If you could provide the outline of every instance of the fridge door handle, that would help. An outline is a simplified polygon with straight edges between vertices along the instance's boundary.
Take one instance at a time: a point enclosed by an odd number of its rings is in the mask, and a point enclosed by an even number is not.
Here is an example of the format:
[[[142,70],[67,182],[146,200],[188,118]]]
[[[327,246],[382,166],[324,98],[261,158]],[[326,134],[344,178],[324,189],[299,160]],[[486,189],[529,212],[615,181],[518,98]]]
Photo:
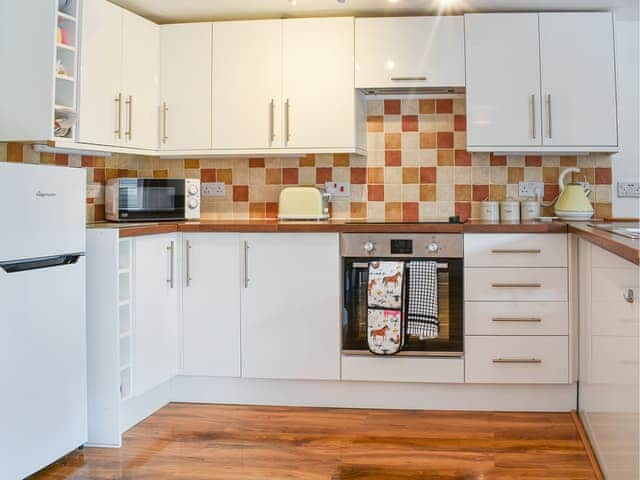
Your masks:
[[[85,255],[82,253],[72,253],[70,254],[66,254],[54,256],[4,262],[0,262],[0,267],[7,273],[14,273],[55,267],[77,263],[80,257]]]

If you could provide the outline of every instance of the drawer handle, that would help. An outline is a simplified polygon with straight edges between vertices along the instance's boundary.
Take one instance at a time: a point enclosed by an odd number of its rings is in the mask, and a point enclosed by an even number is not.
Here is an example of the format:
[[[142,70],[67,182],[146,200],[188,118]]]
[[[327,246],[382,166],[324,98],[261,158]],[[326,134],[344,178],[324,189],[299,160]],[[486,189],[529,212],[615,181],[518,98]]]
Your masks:
[[[404,76],[400,77],[391,77],[392,82],[393,81],[426,81],[428,77],[424,76]]]
[[[517,364],[538,364],[542,363],[542,360],[537,358],[494,358],[491,362],[498,364],[510,364],[508,363]]]
[[[542,320],[541,318],[531,317],[498,317],[496,318],[492,318],[493,323],[494,322],[541,322]]]
[[[538,249],[493,249],[492,248],[491,253],[496,254],[540,254],[542,250]]]
[[[539,283],[493,283],[491,286],[494,288],[540,288],[543,286]]]

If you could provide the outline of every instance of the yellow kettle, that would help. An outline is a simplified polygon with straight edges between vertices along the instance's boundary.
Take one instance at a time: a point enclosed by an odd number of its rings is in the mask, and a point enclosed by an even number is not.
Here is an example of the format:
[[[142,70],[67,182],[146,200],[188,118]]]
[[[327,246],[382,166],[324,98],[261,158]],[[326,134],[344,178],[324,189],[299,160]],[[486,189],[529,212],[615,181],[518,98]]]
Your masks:
[[[594,211],[588,197],[590,193],[589,186],[585,179],[585,183],[571,183],[565,186],[565,178],[568,174],[573,172],[580,173],[580,169],[576,168],[567,168],[559,175],[559,182],[560,194],[555,204],[555,214],[562,219],[567,220],[587,220],[593,217]]]

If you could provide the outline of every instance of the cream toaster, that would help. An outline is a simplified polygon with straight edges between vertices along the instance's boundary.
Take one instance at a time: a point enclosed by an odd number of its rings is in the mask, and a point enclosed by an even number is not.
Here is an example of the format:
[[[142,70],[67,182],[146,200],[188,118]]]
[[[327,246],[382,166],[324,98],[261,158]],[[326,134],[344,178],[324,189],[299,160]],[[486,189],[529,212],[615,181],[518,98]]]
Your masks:
[[[315,187],[287,187],[280,192],[278,210],[278,218],[281,220],[325,220],[329,218],[329,202],[331,195]]]

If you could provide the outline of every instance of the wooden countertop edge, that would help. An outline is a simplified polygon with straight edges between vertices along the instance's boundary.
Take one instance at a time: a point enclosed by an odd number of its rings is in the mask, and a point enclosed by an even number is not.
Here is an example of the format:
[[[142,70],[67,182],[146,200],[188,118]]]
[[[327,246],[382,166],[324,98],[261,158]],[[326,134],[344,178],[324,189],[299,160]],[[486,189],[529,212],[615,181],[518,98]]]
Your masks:
[[[605,231],[599,230],[583,225],[569,224],[569,232],[574,234],[616,255],[637,265],[640,265],[640,242],[613,234]]]

